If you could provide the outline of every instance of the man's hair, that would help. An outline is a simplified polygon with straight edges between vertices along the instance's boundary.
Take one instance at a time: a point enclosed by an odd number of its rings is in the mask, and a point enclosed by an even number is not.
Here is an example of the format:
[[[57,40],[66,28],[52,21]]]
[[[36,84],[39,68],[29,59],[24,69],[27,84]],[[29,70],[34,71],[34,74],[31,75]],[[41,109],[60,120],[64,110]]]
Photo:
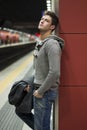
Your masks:
[[[59,19],[54,12],[50,11],[46,11],[45,10],[44,15],[49,15],[52,19],[52,25],[55,25],[55,29],[59,23]]]

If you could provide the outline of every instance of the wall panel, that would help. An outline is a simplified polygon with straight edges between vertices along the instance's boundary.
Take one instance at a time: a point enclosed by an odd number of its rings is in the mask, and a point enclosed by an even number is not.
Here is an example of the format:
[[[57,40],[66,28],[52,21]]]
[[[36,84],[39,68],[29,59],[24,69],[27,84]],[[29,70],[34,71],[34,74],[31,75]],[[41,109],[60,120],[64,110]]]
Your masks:
[[[85,86],[80,87],[78,86],[73,85],[75,86],[63,87],[62,85],[60,88],[60,95],[59,100],[60,98],[59,105],[59,111],[60,109],[59,116],[59,130],[87,130],[87,99],[86,101],[87,97],[87,86],[83,87]]]
[[[87,13],[86,15],[87,9],[87,0],[60,0],[59,3],[59,14],[60,22],[59,33],[60,37],[64,38],[65,42],[65,48],[64,48],[62,57],[61,62],[62,60],[61,67],[61,84],[59,88],[59,130],[87,130]]]
[[[63,33],[87,33],[87,0],[62,0],[58,1],[60,2],[59,8],[59,12],[60,20],[61,28],[60,32]]]

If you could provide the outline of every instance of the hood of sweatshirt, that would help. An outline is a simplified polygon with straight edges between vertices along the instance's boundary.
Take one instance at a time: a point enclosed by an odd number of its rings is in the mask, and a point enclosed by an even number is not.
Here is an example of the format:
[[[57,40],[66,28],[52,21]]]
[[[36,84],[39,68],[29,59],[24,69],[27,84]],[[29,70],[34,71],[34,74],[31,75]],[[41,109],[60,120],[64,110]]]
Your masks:
[[[52,39],[57,40],[61,48],[61,50],[64,46],[64,40],[56,35],[51,35],[42,42],[44,42],[50,39]]]
[[[36,47],[39,48],[44,44],[42,43],[44,43],[50,39],[53,39],[58,41],[58,45],[59,44],[61,49],[63,49],[64,45],[64,40],[56,35],[50,35],[49,37],[42,41],[38,38],[36,40],[37,42]]]

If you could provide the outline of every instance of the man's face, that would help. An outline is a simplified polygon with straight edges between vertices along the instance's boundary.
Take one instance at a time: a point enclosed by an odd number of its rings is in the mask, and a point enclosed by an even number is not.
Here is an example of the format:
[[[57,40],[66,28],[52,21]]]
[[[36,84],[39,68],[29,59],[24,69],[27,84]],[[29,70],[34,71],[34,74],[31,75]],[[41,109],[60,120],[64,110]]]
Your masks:
[[[38,28],[40,31],[47,31],[52,30],[54,25],[52,25],[52,18],[48,15],[44,15],[41,19],[39,23]]]

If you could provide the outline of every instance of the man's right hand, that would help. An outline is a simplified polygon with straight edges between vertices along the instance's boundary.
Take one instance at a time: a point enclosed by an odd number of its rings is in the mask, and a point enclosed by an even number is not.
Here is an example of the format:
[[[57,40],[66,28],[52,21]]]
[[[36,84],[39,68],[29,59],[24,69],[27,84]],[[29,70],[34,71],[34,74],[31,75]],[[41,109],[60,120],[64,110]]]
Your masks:
[[[24,89],[24,91],[29,92],[30,88],[29,84],[28,87],[27,85]]]

